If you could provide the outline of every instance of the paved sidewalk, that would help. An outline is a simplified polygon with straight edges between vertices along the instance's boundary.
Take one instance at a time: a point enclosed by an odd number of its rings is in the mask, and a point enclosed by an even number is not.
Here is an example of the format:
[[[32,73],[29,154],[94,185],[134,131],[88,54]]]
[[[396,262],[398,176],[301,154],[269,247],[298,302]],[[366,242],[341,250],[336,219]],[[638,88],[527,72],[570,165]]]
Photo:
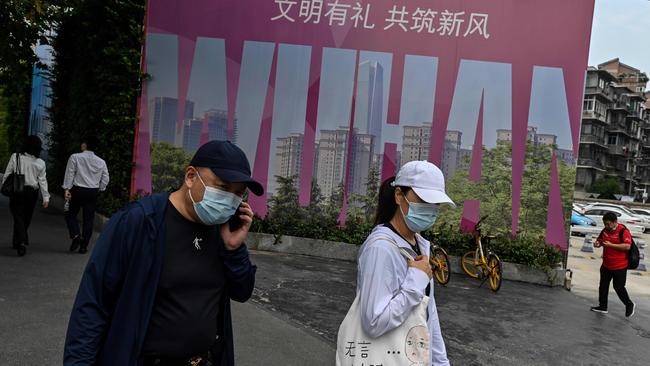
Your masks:
[[[62,215],[54,210],[37,209],[34,222],[30,230],[31,244],[25,257],[19,258],[11,247],[11,219],[9,215],[8,202],[4,197],[0,197],[0,366],[34,366],[61,365],[64,339],[70,312],[87,256],[66,252],[69,244]],[[266,365],[300,365],[331,366],[334,348],[316,334],[293,323],[284,321],[271,311],[263,310],[251,302],[245,304],[233,303],[233,318],[235,333],[235,348],[237,365],[246,366],[259,365],[262,359]]]
[[[612,302],[609,315],[594,314],[587,309],[594,301],[564,290],[505,281],[500,292],[495,294],[462,275],[453,275],[447,288],[436,286],[435,295],[439,308],[443,332],[452,364],[465,366],[482,365],[627,365],[638,366],[650,364],[650,317],[647,308],[642,308],[633,319],[624,319],[622,305]],[[238,365],[333,365],[337,329],[355,295],[356,267],[354,263],[301,256],[253,251],[252,257],[258,268],[256,287],[251,303],[234,305],[236,356]],[[67,253],[68,242],[62,217],[57,211],[38,209],[31,231],[32,243],[26,257],[18,258],[10,247],[10,220],[6,199],[0,197],[0,365],[60,365],[65,331],[71,306],[87,256]]]
[[[622,305],[612,304],[610,314],[600,315],[589,311],[590,301],[560,288],[551,288],[505,281],[499,294],[494,294],[485,287],[478,289],[478,283],[461,275],[453,275],[447,287],[436,286],[435,295],[439,310],[442,329],[452,365],[497,365],[501,366],[544,365],[650,365],[650,319],[648,311],[641,311],[631,319],[624,318]],[[282,254],[261,252],[254,254],[254,260],[259,266],[255,302],[283,316],[287,321],[312,329],[334,346],[338,327],[354,297],[356,273],[356,265],[352,263]]]

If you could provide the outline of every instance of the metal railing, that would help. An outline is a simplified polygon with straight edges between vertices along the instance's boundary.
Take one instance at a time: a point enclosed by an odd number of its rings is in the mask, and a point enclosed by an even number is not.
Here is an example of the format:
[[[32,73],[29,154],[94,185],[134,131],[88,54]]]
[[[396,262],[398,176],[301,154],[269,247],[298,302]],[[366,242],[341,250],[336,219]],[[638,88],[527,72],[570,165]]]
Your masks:
[[[616,145],[609,145],[608,148],[610,154],[613,155],[617,155],[626,156],[627,154],[627,150],[624,146]]]
[[[582,134],[580,137],[580,142],[583,143],[594,143],[602,145],[605,145],[605,141],[604,137],[602,137],[595,135],[586,134]]]

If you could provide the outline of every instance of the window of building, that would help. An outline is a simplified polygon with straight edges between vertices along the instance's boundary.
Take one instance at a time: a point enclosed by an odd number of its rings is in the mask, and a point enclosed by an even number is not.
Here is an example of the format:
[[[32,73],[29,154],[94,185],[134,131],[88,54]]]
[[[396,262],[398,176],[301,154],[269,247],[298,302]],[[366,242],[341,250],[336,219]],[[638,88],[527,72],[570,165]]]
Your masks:
[[[583,108],[584,111],[594,111],[595,99],[595,97],[593,96],[587,96],[584,101]]]
[[[608,138],[608,144],[611,145],[616,145],[617,141],[617,136],[615,135],[610,135]]]
[[[592,133],[592,125],[590,124],[585,124],[584,126],[583,124],[583,129],[582,133],[587,135],[591,135]]]
[[[594,109],[597,114],[601,116],[605,116],[606,112],[606,105],[599,101],[595,101]]]
[[[604,89],[605,87],[605,83],[604,79],[599,79],[599,88]]]

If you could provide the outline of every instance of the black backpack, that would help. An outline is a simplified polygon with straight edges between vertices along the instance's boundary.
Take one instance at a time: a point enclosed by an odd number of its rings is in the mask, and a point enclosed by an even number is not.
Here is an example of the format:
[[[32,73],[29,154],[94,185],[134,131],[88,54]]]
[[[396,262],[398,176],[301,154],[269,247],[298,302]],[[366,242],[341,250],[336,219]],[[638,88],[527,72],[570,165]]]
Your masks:
[[[630,248],[628,252],[628,265],[627,269],[632,270],[637,269],[639,265],[640,259],[640,254],[639,249],[632,236],[632,240]],[[623,229],[619,233],[621,243],[623,243],[623,236],[625,231],[629,229],[623,225]]]

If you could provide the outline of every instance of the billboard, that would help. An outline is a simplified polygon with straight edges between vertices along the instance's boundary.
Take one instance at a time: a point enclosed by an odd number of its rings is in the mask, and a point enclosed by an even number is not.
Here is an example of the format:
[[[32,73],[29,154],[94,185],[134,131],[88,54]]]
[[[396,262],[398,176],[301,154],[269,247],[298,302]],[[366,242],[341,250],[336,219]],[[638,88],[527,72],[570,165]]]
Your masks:
[[[252,165],[254,177],[266,187],[266,195],[249,199],[258,215],[265,216],[268,199],[278,191],[277,177],[294,177],[301,205],[309,205],[312,184],[317,184],[324,196],[343,194],[342,218],[350,195],[366,195],[367,177],[376,172],[383,181],[408,161],[427,159],[438,165],[454,184],[489,186],[489,159],[505,151],[509,185],[499,199],[507,203],[501,212],[514,234],[534,215],[522,212],[522,193],[527,193],[526,184],[533,184],[544,205],[534,204],[549,243],[567,248],[565,218],[571,210],[561,198],[572,194],[572,185],[561,185],[562,177],[575,168],[579,137],[582,103],[594,1],[532,0],[267,0],[148,0],[143,70],[149,75],[142,89],[132,192],[152,192],[152,147],[162,143],[190,154],[202,143],[214,139],[231,140],[244,150]],[[464,226],[477,221],[487,198],[470,193],[459,195]],[[544,182],[526,182],[526,174],[532,168],[548,171]],[[548,154],[548,161],[536,160],[539,154]]]

